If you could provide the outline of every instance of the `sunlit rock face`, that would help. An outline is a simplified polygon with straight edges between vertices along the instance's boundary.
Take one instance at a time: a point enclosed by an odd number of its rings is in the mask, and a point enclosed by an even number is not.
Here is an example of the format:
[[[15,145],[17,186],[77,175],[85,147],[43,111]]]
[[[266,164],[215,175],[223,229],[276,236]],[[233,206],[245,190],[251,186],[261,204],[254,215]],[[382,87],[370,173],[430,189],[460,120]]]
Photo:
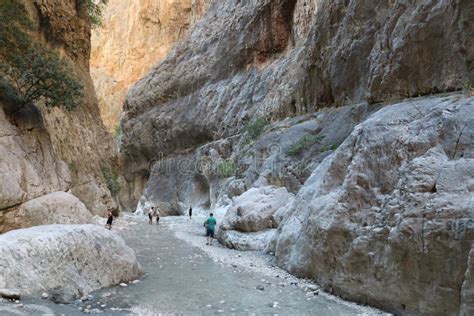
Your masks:
[[[205,11],[210,0],[123,0],[119,1],[109,1],[104,11],[103,26],[92,33],[91,72],[99,101],[101,116],[107,128],[111,131],[118,125],[126,94],[131,85],[135,83],[155,65],[164,58],[175,43],[185,38],[189,29],[195,24]]]

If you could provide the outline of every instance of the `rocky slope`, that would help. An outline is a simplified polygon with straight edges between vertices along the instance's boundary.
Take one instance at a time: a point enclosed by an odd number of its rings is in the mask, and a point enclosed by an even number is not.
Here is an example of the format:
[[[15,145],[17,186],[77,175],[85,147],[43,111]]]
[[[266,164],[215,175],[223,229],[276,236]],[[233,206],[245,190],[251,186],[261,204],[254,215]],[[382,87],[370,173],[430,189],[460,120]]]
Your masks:
[[[328,290],[350,299],[375,305],[402,314],[461,314],[472,310],[471,259],[473,205],[471,180],[473,176],[472,116],[474,99],[461,93],[396,102],[402,99],[458,90],[474,80],[473,62],[474,2],[451,0],[406,2],[303,0],[240,1],[213,1],[206,14],[184,41],[176,46],[165,59],[131,89],[125,102],[123,151],[128,188],[122,197],[131,207],[138,201],[136,194],[145,188],[139,204],[141,210],[158,204],[165,214],[183,213],[190,205],[203,208],[229,208],[219,236],[227,246],[245,249],[265,249],[275,253],[280,265],[301,276],[312,277]],[[274,198],[281,193],[286,199]],[[472,93],[468,84],[466,94]]]
[[[3,219],[6,214],[11,215],[21,208],[21,204],[56,191],[69,191],[80,199],[92,213],[101,214],[108,208],[117,208],[106,185],[101,171],[106,166],[113,167],[113,142],[100,120],[93,84],[89,74],[90,28],[87,12],[73,0],[64,1],[42,0],[24,1],[28,14],[33,23],[33,29],[29,34],[37,43],[42,43],[58,52],[71,63],[78,78],[84,86],[84,102],[80,107],[70,111],[63,108],[47,108],[40,104],[22,109],[13,116],[6,114],[7,104],[0,98],[0,225],[4,231],[17,227],[8,227]]]
[[[114,130],[118,126],[124,100],[128,89],[150,70],[154,64],[164,58],[174,44],[185,37],[189,28],[202,16],[210,0],[160,0],[156,1],[144,0],[123,0],[119,1],[109,1],[104,11],[102,28],[92,32],[91,72],[97,92],[102,120],[109,130]]]

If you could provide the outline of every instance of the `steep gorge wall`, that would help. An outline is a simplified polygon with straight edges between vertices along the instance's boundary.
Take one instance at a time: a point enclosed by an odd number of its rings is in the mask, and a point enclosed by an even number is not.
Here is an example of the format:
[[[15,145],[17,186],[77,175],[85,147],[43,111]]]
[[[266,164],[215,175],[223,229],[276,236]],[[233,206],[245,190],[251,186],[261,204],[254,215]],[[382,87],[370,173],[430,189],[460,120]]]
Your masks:
[[[122,121],[124,132],[122,150],[129,192],[137,191],[135,185],[146,185],[139,204],[140,209],[159,204],[164,213],[180,214],[190,205],[202,208],[229,209],[219,232],[220,241],[230,247],[245,249],[265,249],[275,254],[279,264],[295,274],[316,279],[325,289],[350,299],[378,306],[402,314],[442,315],[447,314],[467,315],[472,309],[471,284],[474,205],[472,179],[473,171],[472,116],[474,105],[472,91],[429,97],[433,94],[458,91],[474,80],[473,24],[474,2],[463,0],[412,1],[399,0],[387,2],[368,0],[338,1],[322,0],[228,1],[212,1],[204,17],[167,57],[129,91]]]
[[[86,10],[80,8],[75,0],[37,0],[23,2],[33,23],[34,31],[30,34],[35,41],[42,43],[58,52],[70,62],[79,79],[84,86],[84,100],[82,105],[70,111],[63,108],[47,108],[40,104],[20,110],[13,118],[4,111],[6,104],[1,101],[0,122],[0,232],[11,229],[1,218],[12,216],[24,202],[58,191],[69,191],[75,195],[95,214],[102,214],[106,209],[117,207],[106,185],[101,170],[105,166],[113,167],[113,141],[105,129],[100,119],[94,88],[89,73],[90,35],[90,26]]]
[[[174,44],[185,37],[189,28],[193,26],[206,10],[209,0],[160,0],[156,1],[146,0],[122,0],[120,1],[109,1],[104,10],[102,27],[92,33],[91,71],[98,97],[101,116],[107,128],[111,131],[118,125],[126,94],[129,88],[150,70],[152,66],[164,58]]]

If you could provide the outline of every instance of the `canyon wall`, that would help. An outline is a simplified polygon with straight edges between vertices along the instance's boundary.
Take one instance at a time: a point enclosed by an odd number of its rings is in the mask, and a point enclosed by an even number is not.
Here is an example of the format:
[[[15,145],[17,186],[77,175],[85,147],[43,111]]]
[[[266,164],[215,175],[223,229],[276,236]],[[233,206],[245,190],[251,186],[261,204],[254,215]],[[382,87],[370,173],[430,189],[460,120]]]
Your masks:
[[[106,131],[100,119],[94,88],[89,73],[90,39],[90,26],[87,11],[74,0],[63,1],[55,0],[22,1],[25,6],[33,28],[29,34],[35,42],[41,43],[57,52],[71,64],[75,75],[84,87],[84,100],[78,108],[68,110],[63,107],[48,108],[40,102],[35,105],[30,104],[12,114],[8,113],[8,100],[1,96],[0,103],[0,232],[19,227],[17,222],[14,226],[7,224],[13,222],[7,219],[15,218],[25,202],[59,191],[68,192],[78,197],[92,213],[101,215],[108,209],[118,208],[108,189],[102,172],[104,168],[114,169],[114,147],[112,139]],[[73,202],[69,209],[78,209]]]
[[[327,290],[352,300],[377,306],[401,314],[443,315],[452,314],[467,315],[472,309],[472,257],[474,205],[472,180],[474,169],[473,123],[474,37],[474,3],[466,0],[406,1],[351,0],[347,1],[311,0],[236,1],[225,0],[212,2],[203,18],[167,56],[129,91],[122,120],[124,135],[121,150],[124,156],[124,177],[129,186],[129,203],[139,202],[139,209],[145,210],[152,205],[158,205],[165,214],[183,214],[188,206],[227,211],[218,235],[221,242],[229,247],[241,249],[264,249],[275,254],[279,265],[300,276],[314,278]],[[138,192],[144,187],[140,200],[130,192]]]
[[[157,63],[164,58],[174,44],[185,37],[189,28],[193,26],[206,10],[209,0],[123,0],[119,1],[109,1],[104,10],[102,26],[92,33],[91,73],[99,100],[99,106],[102,119],[108,130],[113,131],[118,125],[123,108],[123,104],[128,89],[150,70]]]

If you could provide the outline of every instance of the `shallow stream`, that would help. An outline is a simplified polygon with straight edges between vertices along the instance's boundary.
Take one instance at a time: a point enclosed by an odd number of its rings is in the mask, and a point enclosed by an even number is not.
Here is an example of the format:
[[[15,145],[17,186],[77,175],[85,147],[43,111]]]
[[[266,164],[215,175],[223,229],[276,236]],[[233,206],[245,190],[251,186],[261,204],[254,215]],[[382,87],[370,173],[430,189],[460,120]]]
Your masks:
[[[161,225],[149,225],[145,217],[128,217],[126,226],[117,225],[116,230],[135,251],[139,261],[146,272],[138,282],[97,291],[86,301],[78,301],[71,304],[58,304],[39,298],[24,298],[19,304],[0,302],[0,315],[59,314],[67,315],[89,313],[100,313],[104,315],[140,314],[144,315],[167,314],[203,315],[221,314],[227,315],[381,315],[379,311],[355,305],[329,296],[306,291],[295,283],[287,280],[282,270],[282,275],[269,276],[231,264],[223,264],[210,257],[202,249],[175,237],[175,230],[188,230],[192,232],[203,232],[200,219],[189,221],[182,217],[163,218]],[[205,238],[198,233],[193,237],[196,242],[205,244]]]

